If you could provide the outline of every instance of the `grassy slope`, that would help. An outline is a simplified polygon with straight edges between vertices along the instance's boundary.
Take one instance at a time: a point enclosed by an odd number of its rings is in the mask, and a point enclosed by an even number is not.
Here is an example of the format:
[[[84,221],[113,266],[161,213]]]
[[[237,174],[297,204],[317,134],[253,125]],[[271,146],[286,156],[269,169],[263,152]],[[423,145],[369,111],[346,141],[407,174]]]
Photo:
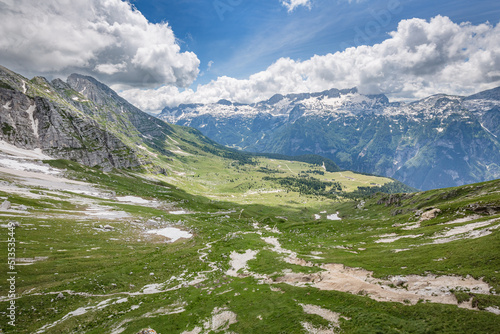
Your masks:
[[[18,310],[17,327],[13,332],[2,318],[0,327],[7,333],[31,333],[81,307],[94,307],[103,301],[111,299],[110,304],[126,297],[125,301],[69,318],[46,331],[50,333],[72,332],[93,333],[110,332],[123,324],[124,333],[135,333],[143,327],[151,326],[161,333],[178,333],[201,326],[215,308],[226,307],[237,314],[238,322],[229,328],[235,333],[304,333],[301,322],[306,321],[318,326],[328,327],[328,322],[317,316],[305,314],[299,304],[314,304],[342,314],[351,319],[340,322],[345,333],[498,332],[498,316],[491,313],[459,309],[455,306],[435,304],[408,305],[376,302],[366,297],[337,292],[277,285],[281,291],[260,284],[253,278],[233,278],[225,275],[231,251],[262,250],[258,257],[249,263],[252,270],[266,275],[287,269],[295,271],[317,271],[282,262],[282,256],[270,251],[251,225],[258,221],[262,226],[277,227],[283,234],[264,231],[264,236],[276,236],[284,247],[296,251],[303,257],[320,250],[324,259],[311,261],[341,263],[373,270],[376,276],[434,273],[482,276],[498,290],[499,230],[483,238],[415,248],[410,252],[392,253],[393,249],[420,243],[413,239],[402,239],[392,244],[375,244],[375,237],[389,232],[430,235],[444,228],[437,224],[463,215],[457,214],[473,202],[498,203],[499,181],[466,188],[420,193],[396,206],[377,203],[383,195],[367,200],[363,209],[356,209],[356,203],[330,200],[291,192],[249,195],[247,189],[226,180],[233,177],[263,190],[266,186],[255,166],[240,166],[224,169],[227,160],[200,160],[184,166],[186,176],[169,177],[178,187],[156,180],[148,180],[126,172],[107,173],[62,161],[50,163],[68,169],[68,173],[121,195],[133,195],[158,200],[197,214],[180,216],[169,214],[165,208],[150,208],[95,199],[101,203],[129,213],[131,218],[111,221],[81,219],[78,212],[85,209],[69,199],[31,199],[0,192],[14,204],[25,204],[32,214],[14,219],[22,224],[16,231],[19,257],[49,257],[30,266],[19,266],[18,293],[26,295],[17,301]],[[157,294],[129,296],[123,293],[140,291],[145,285],[168,282],[165,287],[174,287],[179,283],[171,277],[194,277],[195,273],[211,269],[198,258],[208,242],[215,242],[206,260],[216,263],[222,270],[207,274],[207,280],[199,284]],[[166,244],[159,238],[146,238],[142,232],[149,219],[158,217],[160,221],[183,226],[196,233],[193,239]],[[436,220],[423,223],[420,231],[405,231],[391,225],[415,220],[413,210],[435,206],[444,211]],[[265,167],[298,172],[303,164],[265,161]],[[338,210],[344,219],[340,221],[314,220],[313,215],[325,210],[332,214]],[[346,188],[356,182],[384,182],[389,180],[342,173],[357,180],[345,180]],[[88,293],[94,296],[64,294],[64,299],[57,299],[56,295],[36,295],[42,293],[68,290]],[[498,296],[476,296],[482,307],[500,304]],[[108,223],[116,228],[112,232],[98,232],[93,227]],[[59,215],[62,209],[71,211],[75,218]],[[6,294],[7,284],[1,283],[2,296]],[[403,211],[398,216],[390,216],[395,209]],[[6,259],[6,249],[2,246],[1,257]],[[166,315],[182,307],[184,312]],[[6,263],[0,263],[1,273],[5,272]],[[7,307],[7,302],[0,302],[0,310]],[[2,224],[13,219],[1,217]],[[340,177],[339,172],[324,177]],[[3,241],[7,230],[1,228]],[[445,256],[446,261],[432,261]],[[340,245],[349,249],[333,248]]]

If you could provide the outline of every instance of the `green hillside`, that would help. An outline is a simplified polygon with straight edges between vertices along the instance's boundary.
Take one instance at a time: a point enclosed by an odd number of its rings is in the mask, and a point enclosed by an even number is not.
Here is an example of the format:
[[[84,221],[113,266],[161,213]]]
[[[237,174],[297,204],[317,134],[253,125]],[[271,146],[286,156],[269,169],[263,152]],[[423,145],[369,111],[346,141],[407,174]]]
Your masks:
[[[268,194],[249,195],[247,190],[227,192],[226,198],[197,195],[184,190],[195,184],[195,176],[178,187],[153,177],[125,171],[105,172],[66,161],[46,161],[53,167],[66,169],[66,176],[95,186],[98,193],[94,195],[24,186],[14,175],[2,174],[2,180],[26,190],[15,194],[0,190],[0,197],[9,200],[16,213],[5,209],[1,218],[3,226],[16,222],[18,272],[17,327],[13,332],[1,321],[5,333],[66,332],[91,333],[115,332],[136,333],[142,328],[150,327],[161,333],[183,333],[215,323],[218,315],[227,320],[222,327],[237,333],[304,333],[305,327],[350,333],[387,331],[392,332],[497,332],[498,315],[490,313],[500,307],[498,267],[500,206],[498,181],[450,189],[403,195],[376,194],[362,201],[335,200],[283,191],[279,201]],[[167,244],[166,238],[145,233],[150,230],[174,226],[194,234],[191,238]],[[445,285],[415,292],[413,284],[430,284],[436,280],[433,275],[444,275]],[[441,210],[434,219],[422,220],[431,207]],[[340,283],[363,281],[349,289]],[[198,193],[212,181],[199,182]],[[6,296],[8,285],[1,283],[2,296]],[[5,241],[9,229],[4,227],[0,230]],[[293,172],[300,163],[286,163]],[[2,310],[9,305],[4,298],[0,303]],[[256,178],[259,172],[241,172]],[[361,177],[351,173],[343,173],[343,177]],[[8,250],[4,247],[0,254],[6,259]],[[8,271],[5,261],[1,266],[3,274]],[[268,169],[275,167],[267,162]],[[361,179],[348,182],[365,182]]]
[[[26,150],[1,141],[0,164],[0,268],[0,333],[137,333],[146,327],[161,333],[499,333],[500,291],[500,180],[447,189],[419,192],[391,179],[339,170],[331,162],[314,156],[298,157],[249,155],[220,146],[193,129],[149,120],[146,116],[88,78],[82,77],[91,109],[80,108],[59,94],[37,97],[52,103],[54,114],[63,109],[77,119],[99,128],[133,151],[141,165],[127,168],[102,168],[64,159],[47,159],[40,150]],[[11,325],[8,307],[15,304],[15,327]],[[2,81],[9,91],[16,85],[12,78]],[[69,93],[79,95],[81,81]],[[18,120],[22,123],[24,111],[18,109]],[[102,123],[106,114],[114,121]],[[15,237],[14,248],[6,241]],[[1,106],[6,120],[8,108]],[[15,276],[15,285],[6,280]]]

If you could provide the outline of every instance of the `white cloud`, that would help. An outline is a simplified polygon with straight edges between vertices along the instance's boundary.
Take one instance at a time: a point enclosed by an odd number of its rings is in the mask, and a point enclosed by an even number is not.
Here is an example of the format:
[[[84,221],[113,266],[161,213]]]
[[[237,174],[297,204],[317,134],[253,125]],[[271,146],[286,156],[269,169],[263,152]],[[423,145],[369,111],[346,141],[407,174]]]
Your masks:
[[[288,12],[291,12],[296,8],[300,6],[304,6],[310,8],[311,8],[311,0],[281,0],[282,5],[286,7],[288,10]]]
[[[121,93],[140,107],[150,111],[183,103],[202,102],[206,103],[226,99],[238,102],[251,103],[266,99],[277,93],[283,94],[320,91],[332,88],[343,88],[358,87],[361,93],[387,93],[391,98],[402,99],[416,99],[437,93],[458,94],[465,95],[500,85],[500,23],[495,26],[488,24],[473,25],[468,23],[456,24],[446,17],[438,16],[428,21],[417,19],[404,20],[400,22],[396,31],[392,32],[386,40],[377,45],[353,47],[337,53],[313,57],[304,61],[298,61],[287,58],[281,58],[265,70],[255,74],[244,80],[222,77],[205,85],[198,86],[196,90],[177,90],[157,91],[158,96],[153,99],[151,92],[139,91]]]
[[[100,64],[96,66],[95,65],[95,70],[98,72],[110,75],[121,72],[125,71],[127,67],[127,63],[123,62],[119,64]]]
[[[171,86],[164,86],[157,89],[130,89],[120,92],[121,96],[136,106],[143,110],[148,112],[157,113],[162,110],[166,106],[176,106],[185,103],[189,103],[195,95],[194,91],[187,89],[181,92],[177,87]],[[121,87],[117,86],[112,86],[113,90],[119,91]]]
[[[4,66],[30,73],[49,75],[78,71],[93,75],[106,82],[126,84],[130,86],[158,86],[158,84],[170,84],[184,87],[189,85],[195,80],[198,73],[199,60],[193,52],[181,52],[171,27],[166,23],[152,24],[138,11],[133,9],[129,3],[119,0],[46,0],[42,1],[24,0],[3,0],[0,4],[0,60]]]

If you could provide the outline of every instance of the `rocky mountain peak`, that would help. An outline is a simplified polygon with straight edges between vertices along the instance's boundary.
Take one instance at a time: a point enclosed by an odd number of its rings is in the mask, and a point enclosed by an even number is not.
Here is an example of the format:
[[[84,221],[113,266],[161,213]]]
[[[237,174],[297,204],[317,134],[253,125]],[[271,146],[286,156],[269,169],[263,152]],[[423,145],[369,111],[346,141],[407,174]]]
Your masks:
[[[268,100],[267,101],[268,104],[275,104],[279,102],[285,98],[283,95],[279,94],[276,94],[274,95]]]
[[[26,83],[28,80],[20,75],[11,71],[3,66],[0,66],[0,88],[2,88],[21,91],[22,92],[27,90]]]
[[[218,101],[217,104],[221,105],[225,105],[229,106],[234,104],[230,101],[225,99],[222,99]]]
[[[500,101],[500,87],[496,87],[496,88],[491,89],[466,97],[465,100],[485,100]]]
[[[71,74],[67,80],[67,84],[76,91],[88,98],[90,100],[99,105],[103,105],[109,102],[110,99],[121,100],[121,98],[112,90],[107,86],[103,84],[95,79],[91,77],[78,74]]]

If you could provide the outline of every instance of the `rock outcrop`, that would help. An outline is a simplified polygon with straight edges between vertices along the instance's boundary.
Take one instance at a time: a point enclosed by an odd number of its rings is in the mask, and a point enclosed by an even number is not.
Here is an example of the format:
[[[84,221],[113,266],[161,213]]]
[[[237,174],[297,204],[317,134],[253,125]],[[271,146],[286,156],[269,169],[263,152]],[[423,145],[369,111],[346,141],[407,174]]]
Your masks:
[[[100,166],[107,169],[112,168],[123,168],[136,167],[140,165],[139,161],[132,150],[121,142],[117,137],[99,127],[95,121],[44,97],[30,97],[19,91],[6,88],[0,88],[0,139],[21,148],[30,150],[39,149],[51,157],[73,160],[89,166]]]

